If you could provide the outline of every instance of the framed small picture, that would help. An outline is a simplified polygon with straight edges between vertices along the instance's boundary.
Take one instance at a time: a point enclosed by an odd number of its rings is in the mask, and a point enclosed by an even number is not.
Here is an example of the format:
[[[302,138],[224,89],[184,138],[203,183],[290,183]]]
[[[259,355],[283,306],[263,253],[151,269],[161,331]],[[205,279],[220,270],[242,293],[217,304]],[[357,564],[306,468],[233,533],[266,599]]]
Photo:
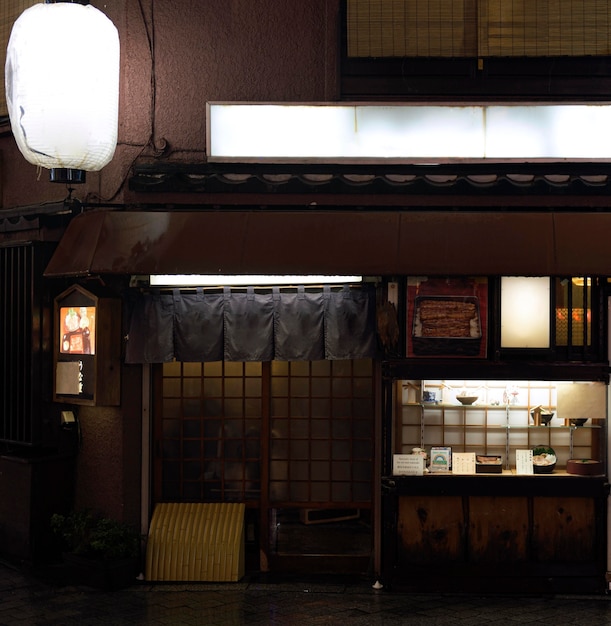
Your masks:
[[[407,357],[444,357],[453,356],[483,358],[486,356],[487,335],[488,281],[486,277],[409,277],[407,285]]]

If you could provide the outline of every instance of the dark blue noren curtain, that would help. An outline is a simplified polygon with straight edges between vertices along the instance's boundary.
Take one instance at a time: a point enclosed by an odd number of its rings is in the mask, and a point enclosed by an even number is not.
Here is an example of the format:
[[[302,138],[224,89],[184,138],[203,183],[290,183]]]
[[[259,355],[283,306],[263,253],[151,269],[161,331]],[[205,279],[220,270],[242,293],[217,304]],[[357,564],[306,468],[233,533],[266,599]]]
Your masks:
[[[270,289],[260,293],[251,287],[243,291],[226,289],[221,293],[197,289],[195,293],[185,293],[175,290],[171,293],[144,293],[137,296],[131,308],[126,363],[152,363],[176,360],[190,362],[231,361],[307,360],[375,358],[377,350],[375,306],[375,288],[352,289],[348,286],[338,289],[329,287],[313,290],[301,286],[295,290]]]
[[[224,361],[268,361],[273,359],[274,350],[273,341],[273,300],[271,294],[257,294],[252,287],[248,287],[247,293],[231,293],[230,289],[225,289],[224,296],[224,321],[225,325],[224,342]]]
[[[324,343],[324,302],[322,293],[306,293],[304,287],[300,286],[297,293],[279,293],[277,288],[274,293],[275,307],[274,327],[275,339],[275,360],[321,360],[325,358]]]
[[[364,291],[351,290],[347,285],[340,291],[333,291],[326,287],[324,293],[325,339],[325,354],[327,359],[350,359],[361,358],[363,354],[374,355],[376,346],[376,338],[372,328],[375,318],[375,297]]]
[[[179,290],[174,290],[173,294],[174,314],[174,347],[175,357],[178,361],[193,362],[219,361],[223,359],[223,294],[206,293],[200,288],[193,294],[181,294]]]
[[[175,355],[173,334],[174,316],[173,295],[156,293],[137,298],[132,304],[132,308],[130,312],[130,321],[126,351],[126,363],[159,363],[172,361]]]

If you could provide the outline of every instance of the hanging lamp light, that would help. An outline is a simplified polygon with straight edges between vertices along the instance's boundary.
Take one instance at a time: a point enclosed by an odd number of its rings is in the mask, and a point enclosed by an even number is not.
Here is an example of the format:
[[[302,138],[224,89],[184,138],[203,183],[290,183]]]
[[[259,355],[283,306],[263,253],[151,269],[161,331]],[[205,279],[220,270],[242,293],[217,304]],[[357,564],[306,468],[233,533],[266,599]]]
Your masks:
[[[71,0],[48,0],[24,10],[12,28],[7,50],[5,73],[6,98],[12,130],[20,151],[29,163],[50,169],[50,181],[68,183],[85,182],[85,171],[98,171],[112,159],[117,142],[120,49],[117,29],[108,17],[88,3]]]

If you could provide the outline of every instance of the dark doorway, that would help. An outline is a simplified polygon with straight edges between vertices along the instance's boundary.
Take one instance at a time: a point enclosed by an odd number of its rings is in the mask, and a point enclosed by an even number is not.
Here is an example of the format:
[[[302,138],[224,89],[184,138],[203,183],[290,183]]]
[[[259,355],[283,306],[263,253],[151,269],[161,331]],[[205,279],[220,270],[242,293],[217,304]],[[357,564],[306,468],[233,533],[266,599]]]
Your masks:
[[[167,363],[155,368],[154,495],[155,502],[245,502],[246,507],[247,568],[277,571],[335,571],[339,573],[364,573],[371,558],[373,530],[371,517],[373,480],[375,398],[373,361],[365,359],[343,361]]]

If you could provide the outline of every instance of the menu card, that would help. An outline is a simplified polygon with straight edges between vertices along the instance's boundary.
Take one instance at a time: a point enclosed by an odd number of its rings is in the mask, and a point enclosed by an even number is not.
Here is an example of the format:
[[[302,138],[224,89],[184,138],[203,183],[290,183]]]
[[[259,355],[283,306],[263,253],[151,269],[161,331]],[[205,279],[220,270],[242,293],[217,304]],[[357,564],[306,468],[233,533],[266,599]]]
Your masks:
[[[530,475],[534,474],[533,461],[533,453],[532,449],[528,450],[516,450],[516,473],[522,475]]]
[[[397,476],[404,475],[417,475],[422,476],[424,472],[425,459],[422,455],[412,454],[395,454],[393,457],[393,475]]]
[[[453,453],[452,458],[452,473],[455,474],[470,475],[476,473],[476,457],[475,453]]]

